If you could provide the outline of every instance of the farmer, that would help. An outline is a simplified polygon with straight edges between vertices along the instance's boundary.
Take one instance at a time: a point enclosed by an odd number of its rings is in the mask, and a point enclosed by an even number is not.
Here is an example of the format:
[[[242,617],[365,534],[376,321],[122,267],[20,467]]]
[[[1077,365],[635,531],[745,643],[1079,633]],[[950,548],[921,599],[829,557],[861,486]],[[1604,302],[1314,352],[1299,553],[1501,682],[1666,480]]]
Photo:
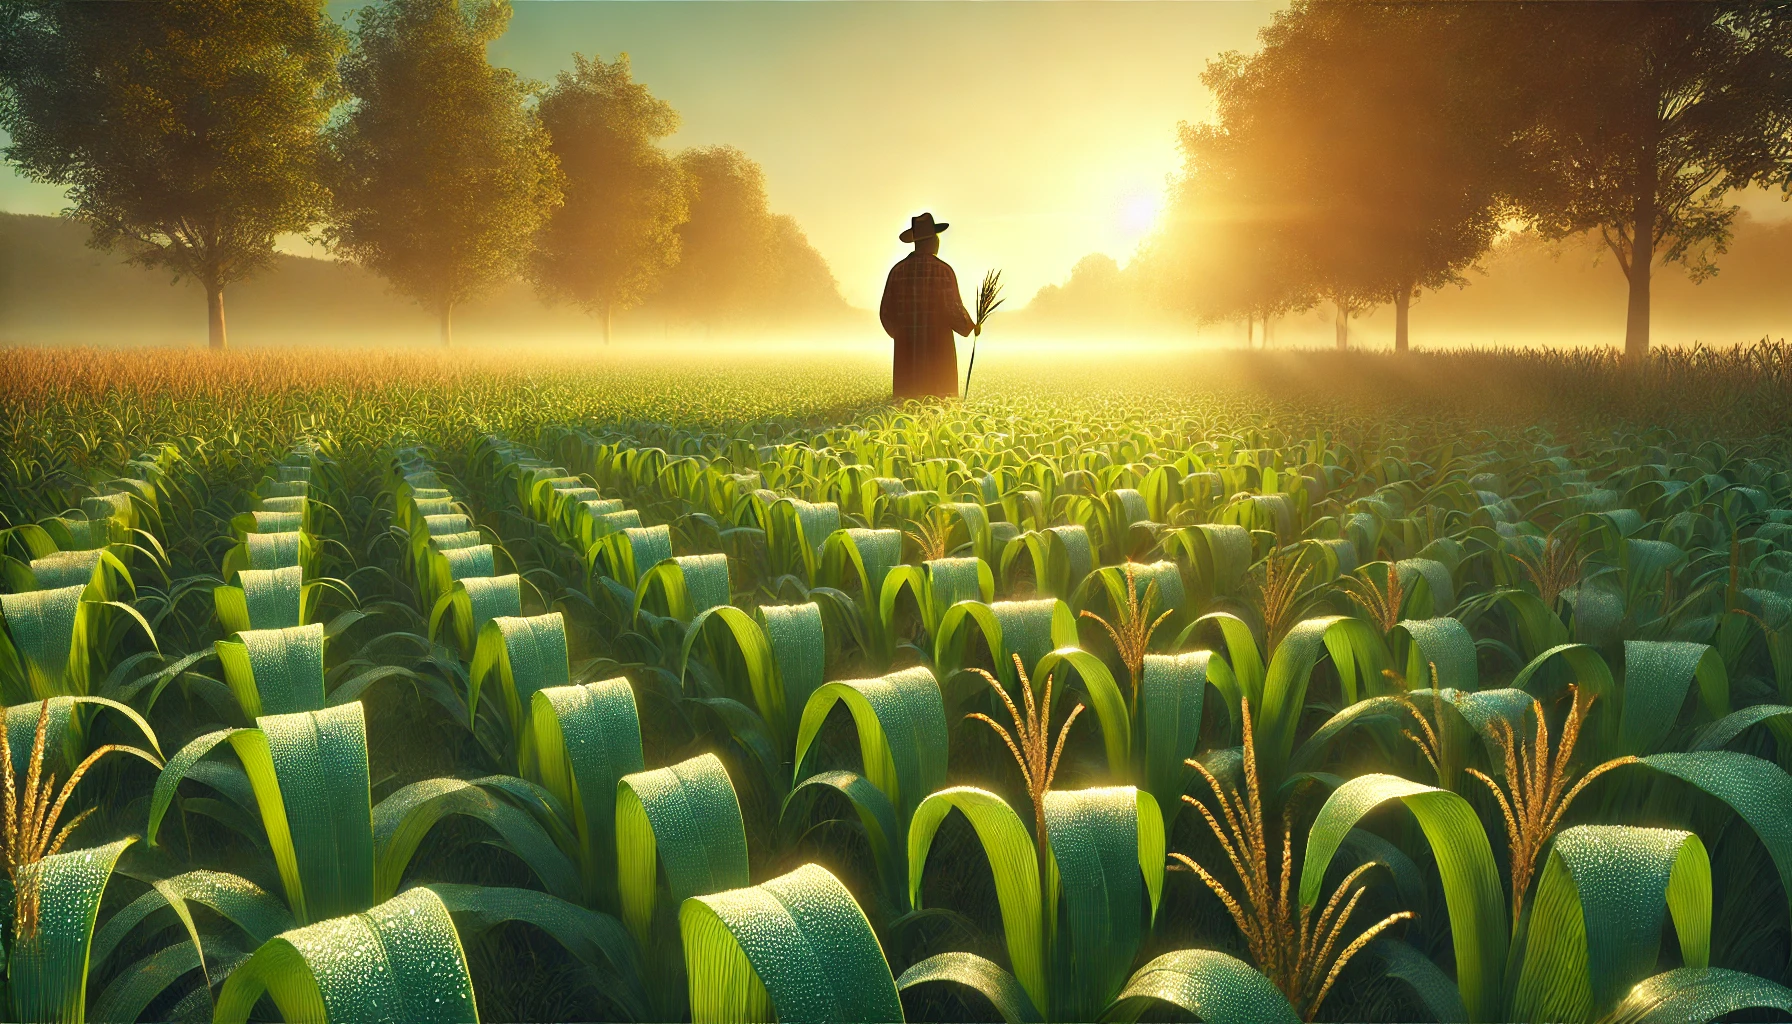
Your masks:
[[[895,398],[958,397],[954,333],[968,337],[976,326],[962,302],[953,269],[938,257],[939,235],[950,225],[934,221],[930,212],[911,217],[911,227],[898,236],[902,242],[915,244],[915,251],[896,264],[889,273],[880,308],[881,324],[894,341],[893,392]]]

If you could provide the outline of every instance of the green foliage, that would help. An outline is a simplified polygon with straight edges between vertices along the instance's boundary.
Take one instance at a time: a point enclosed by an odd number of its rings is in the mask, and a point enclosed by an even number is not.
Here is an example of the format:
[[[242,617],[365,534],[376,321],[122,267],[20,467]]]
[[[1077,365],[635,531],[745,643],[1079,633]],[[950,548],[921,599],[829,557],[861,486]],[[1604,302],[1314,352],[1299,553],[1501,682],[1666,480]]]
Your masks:
[[[32,179],[68,188],[75,215],[91,227],[95,246],[125,250],[134,262],[193,278],[206,288],[211,309],[210,347],[226,347],[222,289],[270,263],[277,235],[306,231],[320,218],[329,194],[320,182],[320,129],[341,96],[335,67],[345,39],[320,0],[280,0],[272,5],[234,0],[192,0],[108,9],[62,0],[31,0],[7,12],[6,60],[0,63],[0,126],[11,138],[6,155]]]
[[[249,1014],[266,991],[282,1013],[471,990],[486,1019],[878,1018],[1128,1019],[1180,1011],[1215,1020],[1360,1019],[1692,1019],[1784,1003],[1783,919],[1792,896],[1785,653],[1792,489],[1779,441],[1508,424],[1469,416],[1343,415],[1349,404],[1086,386],[1045,407],[996,376],[981,404],[860,409],[832,370],[793,371],[784,412],[748,393],[753,372],[596,377],[568,369],[401,370],[364,388],[274,356],[207,363],[236,393],[176,368],[160,393],[127,378],[100,389],[101,356],[65,356],[67,381],[29,398],[9,392],[0,635],[15,779],[27,770],[40,693],[50,693],[41,768],[59,776],[102,747],[136,748],[87,774],[61,812],[80,871],[41,893],[44,908],[95,904],[91,942],[26,964],[27,944],[7,942],[14,1012],[33,970],[42,1007],[85,998],[92,1019]],[[385,982],[353,956],[333,965],[306,943],[377,937],[390,906],[428,918],[414,963],[392,941]],[[1178,815],[1186,795],[1219,817],[1218,789],[1254,789],[1249,829]],[[963,714],[1001,715],[1013,699],[1016,750]],[[1169,846],[1219,882],[1206,890],[1165,871]],[[1294,585],[1279,612],[1261,597],[1270,558]],[[98,875],[101,850],[138,831],[148,840]],[[1279,901],[1273,860],[1304,864]],[[185,741],[157,776],[158,735]],[[90,390],[140,404],[111,418]],[[1336,938],[1326,957],[1294,950],[1317,934]],[[521,989],[568,999],[545,1010]]]
[[[506,1],[463,6],[452,0],[389,0],[359,11],[353,47],[343,62],[343,83],[357,99],[329,128],[332,211],[326,236],[336,252],[379,273],[441,320],[444,345],[450,342],[453,306],[489,289],[520,269],[534,232],[561,199],[561,175],[537,111],[526,104],[529,87],[512,72],[488,64],[484,48],[503,33],[511,11]]]
[[[536,108],[564,177],[564,201],[543,224],[530,270],[538,289],[549,296],[567,299],[602,317],[605,342],[609,341],[611,313],[635,306],[658,286],[681,252],[677,228],[688,218],[688,186],[681,169],[656,143],[678,129],[679,117],[671,107],[632,79],[627,54],[610,63],[574,54],[574,70],[560,73]]]

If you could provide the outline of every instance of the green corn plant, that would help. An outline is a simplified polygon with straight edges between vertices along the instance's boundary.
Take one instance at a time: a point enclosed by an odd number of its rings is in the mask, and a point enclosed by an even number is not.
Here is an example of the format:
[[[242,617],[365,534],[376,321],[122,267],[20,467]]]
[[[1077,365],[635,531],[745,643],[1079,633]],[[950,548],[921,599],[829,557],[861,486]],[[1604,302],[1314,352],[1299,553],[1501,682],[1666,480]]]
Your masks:
[[[446,815],[467,815],[485,822],[498,833],[502,845],[523,860],[560,896],[577,897],[577,870],[532,816],[507,799],[504,779],[480,780],[488,785],[449,779],[428,780],[402,788],[375,807],[370,800],[365,720],[358,701],[320,711],[264,716],[251,728],[217,730],[194,739],[171,758],[156,783],[146,837],[156,847],[161,826],[182,782],[190,777],[213,785],[221,796],[260,819],[259,837],[268,842],[292,918],[301,925],[360,911],[393,894],[424,835]],[[195,773],[198,763],[226,742],[242,766]]]
[[[285,1020],[399,1020],[447,1024],[475,1024],[478,1020],[471,979],[458,933],[444,901],[428,888],[417,888],[370,909],[286,931],[267,941],[225,980],[214,1011],[213,1021],[243,1024],[264,996],[270,998]]]
[[[834,789],[851,803],[865,831],[888,902],[899,914],[910,910],[906,855],[908,830],[918,805],[927,795],[943,787],[947,779],[948,726],[939,688],[929,668],[913,667],[875,679],[828,682],[813,691],[804,707],[796,740],[794,785],[782,811],[787,816],[797,800],[821,789]],[[809,771],[815,741],[835,704],[844,704],[852,715],[864,774],[842,769]]]
[[[4,814],[0,824],[0,857],[9,881],[5,962],[9,983],[4,992],[5,1009],[17,1020],[84,1021],[90,967],[105,959],[92,956],[95,923],[117,859],[135,838],[128,838],[98,848],[61,852],[68,839],[95,808],[89,807],[63,821],[72,793],[93,766],[112,753],[128,753],[160,766],[159,746],[148,724],[130,708],[102,698],[60,698],[6,708],[5,730],[0,733],[0,783],[4,788]],[[121,744],[103,744],[79,759],[81,729],[76,709],[85,704],[118,711],[144,734],[149,750]],[[52,763],[74,765],[59,790]],[[131,969],[149,968],[148,960]]]
[[[571,503],[566,508],[559,527],[563,541],[572,545],[578,552],[588,552],[600,537],[630,526],[640,527],[639,511],[628,509],[620,498],[595,498]]]
[[[836,531],[823,542],[820,567],[821,586],[814,588],[809,596],[828,599],[842,618],[873,671],[887,670],[894,656],[894,638],[884,626],[880,605],[886,579],[902,562],[903,535],[899,530],[850,528]]]
[[[498,683],[501,713],[513,752],[521,746],[534,693],[545,688],[568,685],[572,680],[564,617],[558,611],[534,616],[496,616],[482,625],[468,674],[467,706],[469,727],[478,729],[481,693],[489,680]]]
[[[994,597],[994,576],[986,562],[976,557],[941,557],[929,559],[920,565],[897,565],[885,576],[878,605],[878,614],[884,635],[897,636],[899,607],[905,589],[914,603],[923,637],[920,644],[898,643],[895,648],[911,648],[924,659],[931,658],[934,640],[938,635],[947,610],[961,601],[991,602]]]
[[[1164,857],[1162,824],[1152,797],[1130,787],[1047,793],[1043,802],[1049,861],[1042,881],[1034,838],[1008,805],[992,793],[969,787],[951,787],[929,796],[918,809],[909,840],[911,901],[918,907],[927,854],[940,823],[953,809],[963,813],[974,827],[994,873],[1011,972],[974,953],[942,953],[913,965],[897,981],[901,990],[936,981],[948,981],[978,990],[1009,1020],[1092,1019],[1101,1014],[1125,987],[1129,968],[1161,892]],[[1064,898],[1068,912],[1061,919],[1056,905]]]
[[[10,703],[66,695],[88,695],[95,686],[94,669],[118,661],[128,628],[134,624],[155,649],[155,632],[141,613],[129,603],[92,597],[93,584],[76,584],[67,587],[0,595],[0,693]]]
[[[1266,833],[1264,802],[1250,726],[1250,701],[1242,705],[1246,739],[1242,747],[1243,790],[1222,785],[1200,761],[1190,758],[1186,765],[1200,773],[1215,796],[1225,824],[1203,802],[1189,795],[1181,798],[1199,811],[1237,876],[1240,890],[1235,894],[1203,865],[1180,852],[1171,856],[1198,877],[1219,898],[1242,933],[1259,970],[1271,980],[1301,1020],[1312,1021],[1345,965],[1381,932],[1413,915],[1403,910],[1374,923],[1343,945],[1339,943],[1365,890],[1355,884],[1374,865],[1365,863],[1345,877],[1316,917],[1315,902],[1302,891],[1298,909],[1290,902],[1288,884],[1294,860],[1293,804],[1283,803],[1279,887],[1273,868],[1272,837]]]
[[[623,921],[646,956],[646,966],[660,1019],[682,1015],[686,987],[683,958],[677,953],[679,908],[690,898],[745,887],[750,884],[746,835],[738,799],[726,769],[714,754],[704,754],[670,767],[625,775],[617,785],[615,810],[618,890]]]
[[[761,885],[692,897],[679,910],[679,924],[689,982],[689,1001],[693,1023],[816,1020],[851,1022],[888,1022],[904,1020],[902,1004],[880,944],[861,908],[846,887],[828,870],[811,863]]]
[[[693,618],[684,638],[680,659],[680,678],[690,689],[694,655],[713,677],[718,699],[747,700],[775,745],[782,764],[787,764],[793,755],[799,725],[811,694],[822,684],[826,661],[826,639],[821,608],[813,602],[794,605],[762,605],[752,614],[727,604],[705,610]]]
[[[3,559],[4,575],[13,590],[19,592],[54,589],[77,585],[86,586],[89,597],[96,600],[115,600],[125,591],[135,598],[137,587],[130,570],[116,553],[106,548],[80,550],[51,550],[23,562],[6,555]]]
[[[1007,1019],[1092,1019],[1103,1011],[1122,988],[1149,920],[1140,911],[1141,897],[1148,897],[1150,919],[1154,919],[1163,889],[1164,825],[1153,796],[1130,786],[1067,792],[1051,790],[1065,741],[1083,705],[1068,712],[1054,744],[1048,731],[1053,701],[1049,674],[1038,699],[1019,663],[1024,713],[993,676],[983,672],[985,683],[1000,696],[1010,716],[1012,730],[983,715],[974,715],[1002,737],[1019,767],[1035,814],[1032,835],[1006,803],[984,790],[952,787],[930,795],[917,809],[908,836],[910,903],[919,907],[922,875],[934,834],[947,814],[959,809],[974,826],[995,876],[1012,973],[968,952],[939,954],[912,966],[898,981],[899,989],[939,980],[973,987],[992,1001]],[[1058,919],[1060,894],[1066,899],[1067,918]]]
[[[1225,524],[1201,524],[1165,532],[1161,542],[1166,552],[1182,564],[1192,585],[1190,598],[1196,610],[1203,610],[1219,599],[1239,595],[1245,585],[1248,570],[1253,560],[1251,538],[1248,530],[1240,526]]]
[[[605,579],[613,580],[627,596],[624,606],[631,606],[642,575],[650,568],[673,556],[669,526],[660,525],[649,527],[630,527],[599,537],[588,553],[587,568],[594,598],[599,591],[598,583]]]
[[[221,566],[224,580],[229,584],[241,570],[269,570],[295,566],[302,568],[305,580],[319,576],[317,544],[311,533],[297,530],[279,532],[252,532],[243,534],[239,542],[226,553]]]
[[[642,574],[638,581],[631,611],[631,620],[639,618],[643,608],[657,589],[665,616],[687,624],[698,615],[710,609],[729,604],[731,596],[727,555],[717,554],[678,556],[663,560]]]
[[[1097,623],[1107,634],[1129,678],[1128,707],[1131,714],[1137,716],[1137,699],[1145,657],[1149,653],[1153,635],[1175,612],[1174,605],[1152,619],[1160,597],[1160,576],[1177,578],[1176,588],[1180,590],[1180,582],[1174,566],[1166,563],[1168,574],[1154,573],[1141,597],[1137,578],[1140,571],[1128,560],[1120,569],[1125,581],[1124,602],[1110,590],[1116,621],[1112,623],[1087,607],[1078,614]]]
[[[259,937],[371,912],[399,894],[407,868],[426,837],[442,820],[456,815],[478,820],[491,830],[498,845],[526,864],[548,891],[544,893],[493,887],[450,887],[456,914],[465,913],[480,929],[507,919],[535,923],[580,959],[617,977],[620,998],[644,1006],[632,944],[619,921],[580,907],[580,870],[541,821],[552,821],[551,795],[519,779],[498,776],[475,780],[431,779],[405,786],[375,805],[370,798],[365,720],[358,702],[314,712],[262,716],[253,728],[220,730],[194,739],[167,762],[155,786],[146,834],[153,847],[184,780],[204,781],[237,810],[220,821],[251,814],[260,820],[254,837],[268,844],[284,897],[281,917],[263,906],[246,932]],[[254,984],[303,986],[291,950],[269,956],[286,965]],[[161,906],[189,899],[216,902],[218,897],[195,892],[192,881],[159,888]],[[207,885],[237,893],[260,892],[250,881],[213,872]],[[220,762],[201,772],[200,762],[226,744],[242,767]],[[367,984],[364,978],[343,978],[331,984]],[[196,950],[203,939],[193,932]]]
[[[1076,646],[1079,642],[1075,618],[1068,604],[1060,600],[1047,598],[1030,601],[958,602],[947,608],[934,639],[933,666],[946,694],[949,713],[966,697],[965,683],[975,684],[976,676],[964,677],[974,652],[973,640],[980,638],[994,663],[995,671],[1010,689],[1019,682],[1011,667],[1014,655],[1020,656],[1022,666],[1035,665],[1053,650]]]
[[[584,903],[614,915],[621,910],[617,885],[616,796],[620,779],[645,770],[639,719],[632,688],[626,679],[617,678],[594,683],[538,689],[532,694],[529,728],[522,752],[523,776],[538,783],[570,812],[569,826],[576,840]]]
[[[839,506],[832,502],[811,503],[793,496],[778,496],[769,501],[757,496],[751,499],[763,507],[759,517],[765,531],[766,550],[774,576],[795,575],[805,588],[820,583],[822,572],[822,549],[825,541],[839,531],[842,525]]]
[[[278,629],[245,630],[214,645],[226,681],[248,721],[264,715],[320,710],[325,705],[324,630],[322,623]]]
[[[448,593],[437,599],[431,610],[427,636],[433,643],[444,631],[449,634],[462,658],[470,660],[474,656],[477,640],[487,622],[499,617],[522,617],[521,577],[515,573],[502,576],[472,577],[456,581]]]
[[[1278,792],[1295,746],[1297,727],[1306,707],[1308,687],[1315,667],[1327,657],[1338,677],[1345,705],[1353,705],[1381,680],[1391,660],[1379,631],[1364,620],[1343,615],[1309,618],[1291,626],[1266,660],[1248,623],[1228,613],[1211,613],[1191,623],[1175,646],[1180,647],[1207,628],[1219,630],[1225,650],[1225,659],[1216,657],[1207,664],[1207,678],[1224,697],[1235,728],[1242,726],[1242,703],[1247,700],[1260,710],[1254,725],[1257,763],[1267,792]]]
[[[1009,542],[1002,552],[997,574],[1006,589],[1014,590],[1024,557],[1031,569],[1034,589],[1039,596],[1069,599],[1083,580],[1096,567],[1094,545],[1086,529],[1082,525],[1070,524],[1026,532]]]
[[[1312,825],[1300,881],[1301,902],[1309,907],[1317,900],[1323,874],[1347,833],[1369,811],[1396,799],[1413,813],[1436,858],[1443,884],[1455,951],[1457,985],[1467,1019],[1474,1021],[1519,1020],[1589,1020],[1615,1010],[1618,1001],[1653,970],[1663,913],[1672,910],[1688,966],[1703,966],[1710,943],[1709,869],[1703,846],[1690,833],[1622,826],[1581,826],[1558,835],[1527,915],[1513,922],[1507,908],[1524,902],[1504,892],[1488,839],[1471,807],[1458,795],[1389,775],[1370,774],[1351,779],[1331,794]],[[1779,814],[1761,801],[1768,792],[1792,792],[1792,779],[1777,767],[1746,755],[1715,751],[1691,754],[1659,754],[1625,762],[1676,777],[1727,803],[1764,837],[1779,864],[1786,852],[1777,835]],[[1563,923],[1578,910],[1585,924],[1580,930]],[[1631,864],[1615,872],[1591,865]],[[1538,804],[1553,815],[1554,804]]]

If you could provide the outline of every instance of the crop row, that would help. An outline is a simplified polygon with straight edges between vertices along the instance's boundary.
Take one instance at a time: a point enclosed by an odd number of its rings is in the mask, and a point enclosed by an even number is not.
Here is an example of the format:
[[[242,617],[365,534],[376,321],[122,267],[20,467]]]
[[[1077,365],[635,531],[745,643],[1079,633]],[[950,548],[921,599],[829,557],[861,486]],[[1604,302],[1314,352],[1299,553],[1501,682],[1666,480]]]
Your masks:
[[[956,983],[1011,1020],[1134,1017],[1163,1002],[1206,1019],[1314,1019],[1389,978],[1397,1005],[1442,1019],[1706,1019],[1749,1006],[1792,1007],[1760,932],[1783,931],[1792,867],[1780,732],[1792,718],[1785,471],[1745,452],[1623,446],[1576,451],[1490,436],[1423,449],[1249,435],[1191,443],[1177,426],[1098,436],[1048,416],[1009,423],[892,414],[790,437],[709,435],[651,423],[546,430],[529,445],[489,436],[456,453],[395,446],[353,480],[328,437],[300,441],[240,490],[194,478],[173,446],[133,462],[73,510],[8,530],[0,679],[8,694],[8,872],[16,888],[7,998],[20,1018],[471,1019],[481,936],[525,926],[559,944],[610,1014],[638,1019],[886,1019],[951,1013]],[[419,714],[449,752],[447,775],[395,758]],[[499,851],[495,884],[453,864],[468,835]],[[72,772],[83,792],[65,814],[52,787]],[[79,806],[96,815],[61,852]]]

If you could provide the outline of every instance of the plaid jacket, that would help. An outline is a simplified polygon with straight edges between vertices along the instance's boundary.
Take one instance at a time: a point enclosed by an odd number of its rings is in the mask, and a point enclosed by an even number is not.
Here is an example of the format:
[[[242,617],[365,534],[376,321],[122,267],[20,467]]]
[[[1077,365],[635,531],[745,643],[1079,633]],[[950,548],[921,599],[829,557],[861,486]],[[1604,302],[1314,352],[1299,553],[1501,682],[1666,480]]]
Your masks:
[[[916,252],[896,264],[889,273],[880,308],[881,323],[895,342],[893,384],[896,397],[923,395],[957,395],[956,349],[952,334],[970,335],[975,323],[964,306],[952,268],[936,256]]]

